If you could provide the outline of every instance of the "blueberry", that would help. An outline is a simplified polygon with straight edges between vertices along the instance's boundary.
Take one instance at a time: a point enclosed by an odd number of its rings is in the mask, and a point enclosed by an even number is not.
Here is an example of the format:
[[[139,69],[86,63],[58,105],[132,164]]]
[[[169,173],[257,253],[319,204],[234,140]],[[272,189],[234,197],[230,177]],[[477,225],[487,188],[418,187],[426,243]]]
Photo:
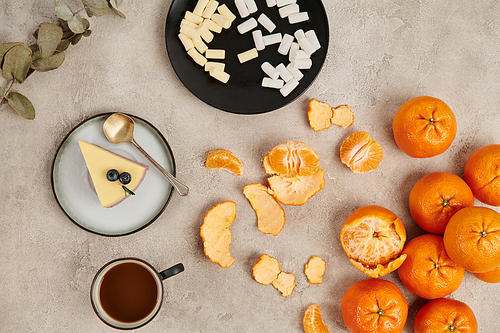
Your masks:
[[[125,185],[129,184],[131,181],[131,176],[128,172],[124,172],[119,175],[119,179],[122,184]]]
[[[119,176],[118,170],[112,169],[107,172],[106,176],[109,181],[114,181],[118,180]]]

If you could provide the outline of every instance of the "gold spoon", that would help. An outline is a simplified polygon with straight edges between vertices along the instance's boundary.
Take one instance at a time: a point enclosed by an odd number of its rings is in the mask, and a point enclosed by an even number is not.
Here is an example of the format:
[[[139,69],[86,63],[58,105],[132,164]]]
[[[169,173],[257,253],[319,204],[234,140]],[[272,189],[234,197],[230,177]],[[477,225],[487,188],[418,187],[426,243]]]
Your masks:
[[[141,147],[137,143],[133,138],[134,128],[134,121],[126,115],[120,113],[116,113],[109,116],[103,125],[103,130],[106,137],[109,141],[115,144],[130,142],[164,175],[181,196],[187,195],[189,191],[188,187],[181,183],[160,165]]]

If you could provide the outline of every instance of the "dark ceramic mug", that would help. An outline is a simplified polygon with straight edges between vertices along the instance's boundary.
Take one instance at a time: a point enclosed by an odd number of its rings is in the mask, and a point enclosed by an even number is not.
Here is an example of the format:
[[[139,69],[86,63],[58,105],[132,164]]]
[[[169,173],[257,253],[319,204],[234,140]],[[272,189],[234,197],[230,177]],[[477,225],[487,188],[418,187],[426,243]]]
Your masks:
[[[112,261],[103,266],[97,273],[92,283],[91,290],[91,302],[97,316],[105,323],[114,328],[127,330],[142,327],[151,321],[159,311],[161,307],[164,293],[162,281],[183,271],[185,267],[180,263],[160,272],[143,260],[135,258],[120,258]]]

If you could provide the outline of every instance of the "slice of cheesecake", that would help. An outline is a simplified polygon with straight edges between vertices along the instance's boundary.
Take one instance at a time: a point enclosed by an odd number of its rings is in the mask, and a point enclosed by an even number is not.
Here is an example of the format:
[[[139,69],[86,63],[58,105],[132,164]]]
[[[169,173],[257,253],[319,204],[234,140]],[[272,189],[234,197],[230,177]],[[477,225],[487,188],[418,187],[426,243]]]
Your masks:
[[[79,139],[79,145],[84,158],[95,189],[102,206],[106,208],[112,207],[122,201],[129,196],[123,188],[119,180],[113,181],[109,181],[106,175],[109,170],[114,169],[118,171],[118,173],[127,172],[131,175],[131,182],[125,186],[134,193],[142,182],[148,169],[148,166],[131,160],[111,152],[98,146]]]

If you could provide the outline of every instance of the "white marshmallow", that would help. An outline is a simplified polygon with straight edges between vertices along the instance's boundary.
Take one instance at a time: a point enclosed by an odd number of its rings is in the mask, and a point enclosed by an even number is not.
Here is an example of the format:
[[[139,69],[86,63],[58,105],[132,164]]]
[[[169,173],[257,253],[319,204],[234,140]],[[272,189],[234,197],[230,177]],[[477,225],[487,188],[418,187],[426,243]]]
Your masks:
[[[240,33],[240,34],[244,34],[249,31],[257,27],[257,21],[253,17],[238,25],[237,28]]]
[[[284,85],[280,90],[281,94],[285,97],[286,97],[299,85],[299,81],[297,79],[293,78]]]
[[[250,15],[250,13],[248,9],[246,4],[245,4],[244,0],[235,0],[235,4],[241,18],[244,18]]]
[[[321,45],[314,30],[310,30],[305,33],[305,36],[310,42],[316,50],[320,49],[321,47]]]
[[[275,80],[272,79],[267,77],[264,77],[262,81],[262,87],[264,87],[278,89],[282,88],[284,85],[284,81],[279,79]]]
[[[293,42],[294,38],[292,35],[286,34],[285,34],[282,39],[282,40],[278,49],[278,52],[283,55],[287,55]]]
[[[273,34],[264,36],[263,35],[264,43],[266,46],[278,43],[280,43],[282,39],[282,37],[281,33],[277,33]]]
[[[307,12],[302,12],[294,14],[288,16],[289,23],[292,24],[300,23],[305,21],[309,20],[309,17]]]
[[[254,40],[255,46],[258,51],[261,51],[265,49],[265,46],[263,38],[262,31],[260,30],[254,30],[252,33],[253,38]]]
[[[272,32],[273,32],[276,27],[276,26],[263,12],[257,19],[259,23],[271,33]]]
[[[279,78],[280,72],[275,68],[268,62],[264,62],[261,66],[261,68],[271,79],[276,80]]]
[[[289,80],[293,79],[293,75],[287,70],[283,63],[280,63],[276,68],[279,72],[280,73],[280,77],[286,82],[291,81]]]
[[[297,29],[299,30],[295,31],[294,35],[297,41],[301,39],[299,38],[304,38],[305,36],[305,34],[303,30],[301,29]]]
[[[283,18],[290,16],[290,15],[295,14],[300,12],[299,6],[296,4],[291,4],[280,8],[279,11],[280,17]]]

